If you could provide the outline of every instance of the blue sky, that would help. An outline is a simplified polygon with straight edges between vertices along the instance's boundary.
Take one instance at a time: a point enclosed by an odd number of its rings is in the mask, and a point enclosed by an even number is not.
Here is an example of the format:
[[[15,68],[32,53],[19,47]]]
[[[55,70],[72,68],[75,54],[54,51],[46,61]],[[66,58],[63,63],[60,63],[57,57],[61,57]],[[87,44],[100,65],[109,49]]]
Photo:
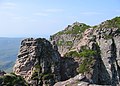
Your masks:
[[[51,35],[59,31],[64,29],[68,24],[71,24],[75,22],[76,21],[83,23],[89,24],[90,25],[94,25],[98,24],[103,21],[107,19],[110,19],[120,15],[120,0],[0,0],[0,37],[44,37],[48,38]]]

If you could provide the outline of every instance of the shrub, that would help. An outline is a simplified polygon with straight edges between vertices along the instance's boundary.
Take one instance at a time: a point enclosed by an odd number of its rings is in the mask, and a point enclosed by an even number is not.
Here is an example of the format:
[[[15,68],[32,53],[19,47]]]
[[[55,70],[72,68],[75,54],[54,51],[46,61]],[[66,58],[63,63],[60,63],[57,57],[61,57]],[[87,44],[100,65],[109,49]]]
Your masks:
[[[86,59],[85,59],[81,62],[83,63],[79,65],[78,70],[79,73],[89,72],[90,70],[90,68],[93,63],[94,59],[91,57]]]
[[[57,41],[57,45],[59,46],[63,45],[64,41],[60,40],[61,41]]]
[[[4,84],[6,86],[18,86],[19,85],[24,86],[28,86],[25,80],[20,76],[18,76],[13,73],[9,74],[8,74],[1,77],[0,78],[2,81],[2,83],[0,83],[2,86]]]
[[[79,53],[76,51],[71,51],[67,53],[63,56],[68,57],[79,57]]]
[[[42,78],[44,80],[53,79],[53,74],[47,73],[49,74],[44,74]]]
[[[66,41],[65,45],[66,44],[68,46],[72,46],[73,45],[72,41]]]
[[[79,56],[84,57],[91,57],[95,55],[96,53],[96,51],[88,49],[85,50],[79,53]]]
[[[90,68],[93,63],[94,59],[93,57],[97,54],[97,52],[93,50],[89,49],[87,49],[87,46],[82,46],[81,49],[81,53],[80,51],[79,56],[85,58],[82,60],[82,64],[79,65],[78,70],[79,73],[82,73],[90,71]]]

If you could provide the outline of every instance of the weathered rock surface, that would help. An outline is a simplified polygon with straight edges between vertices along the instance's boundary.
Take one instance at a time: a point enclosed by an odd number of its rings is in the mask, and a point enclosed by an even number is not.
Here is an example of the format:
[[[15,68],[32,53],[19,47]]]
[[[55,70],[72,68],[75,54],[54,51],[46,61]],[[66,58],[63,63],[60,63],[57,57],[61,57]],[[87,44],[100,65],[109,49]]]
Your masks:
[[[15,74],[23,76],[30,84],[43,86],[46,85],[53,86],[55,83],[55,86],[63,86],[67,85],[74,86],[98,86],[102,85],[109,86],[117,86],[120,82],[120,17],[118,17],[114,18],[114,19],[103,22],[99,25],[92,27],[88,25],[81,23],[76,22],[71,25],[67,25],[69,26],[64,30],[57,33],[50,37],[51,44],[49,41],[39,38],[40,39],[35,39],[31,38],[23,40],[21,44],[20,51],[18,55],[18,58],[14,67],[14,70]]]
[[[5,73],[6,75],[5,71],[1,71],[0,69],[0,76],[4,76]]]
[[[73,48],[74,49],[73,45],[74,46],[76,46],[79,42],[79,41],[82,37],[82,33],[87,29],[90,27],[90,26],[83,23],[76,22],[71,25],[67,25],[69,26],[65,28],[66,29],[55,34],[50,37],[51,41],[55,41],[56,45],[57,43],[59,53],[62,55],[60,56],[64,56],[65,52],[66,53]]]
[[[79,82],[81,80],[85,78],[85,76],[81,74],[80,74],[76,75],[76,76],[65,81],[56,83],[54,86],[63,86],[70,85],[70,84],[74,86],[76,85],[77,86],[77,85]]]
[[[47,84],[51,86],[56,82],[60,81],[61,77],[60,76],[60,55],[56,49],[55,50],[55,45],[52,46],[49,41],[46,40],[41,38],[37,39],[30,38],[23,40],[21,43],[20,51],[18,55],[18,58],[15,65],[13,70],[15,74],[20,75],[25,78],[26,81],[30,84],[34,84],[35,86],[39,84],[40,86],[44,85],[48,85]]]
[[[120,83],[120,17],[117,17],[111,20],[108,20],[104,22],[103,21],[100,25],[92,27],[86,29],[85,30],[83,26],[84,31],[80,33],[77,33],[75,34],[71,32],[72,33],[66,33],[66,30],[70,31],[74,31],[75,28],[73,28],[75,24],[74,24],[66,28],[65,30],[58,33],[52,36],[51,35],[51,39],[56,41],[56,43],[58,46],[58,50],[63,57],[69,52],[72,51],[76,51],[79,53],[81,53],[82,50],[81,50],[83,46],[86,46],[91,50],[95,51],[96,53],[93,57],[94,62],[92,63],[94,64],[89,64],[90,70],[85,72],[84,70],[84,74],[88,80],[87,82],[100,85],[110,85],[115,86]],[[63,45],[67,43],[65,42],[71,40],[73,44],[69,47],[65,45]],[[80,61],[78,61],[78,63],[81,69],[84,66],[82,65],[84,61],[80,63]],[[69,53],[74,60],[76,56],[73,56]],[[77,26],[80,27],[82,26],[77,25],[81,23],[76,23]],[[77,56],[80,58],[81,60],[81,56]],[[79,30],[81,29],[79,28],[78,28]],[[84,53],[88,54],[85,52],[84,52]],[[60,42],[61,44],[58,43]],[[81,65],[83,66],[80,66]],[[88,76],[90,77],[87,77]]]

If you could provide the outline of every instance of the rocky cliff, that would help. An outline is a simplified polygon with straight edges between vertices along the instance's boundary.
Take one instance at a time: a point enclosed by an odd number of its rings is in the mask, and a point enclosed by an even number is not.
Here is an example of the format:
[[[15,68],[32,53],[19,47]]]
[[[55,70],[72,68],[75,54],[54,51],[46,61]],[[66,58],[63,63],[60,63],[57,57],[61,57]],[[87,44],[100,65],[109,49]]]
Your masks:
[[[47,84],[51,86],[53,86],[54,83],[60,81],[61,77],[60,76],[60,55],[57,50],[57,47],[54,45],[52,46],[49,41],[46,40],[41,38],[37,39],[30,38],[23,40],[21,43],[20,51],[18,55],[18,58],[14,67],[14,70],[13,70],[15,74],[20,75],[30,84],[34,85],[34,86],[38,85],[42,86],[43,85],[47,85]]]
[[[90,83],[101,85],[108,85],[117,86],[115,85],[119,84],[120,76],[120,17],[117,17],[110,20],[108,20],[96,26],[89,26],[82,23],[79,23],[77,22],[70,25],[64,30],[55,34],[56,35],[51,36],[51,40],[54,40],[58,46],[58,50],[60,53],[64,58],[68,57],[74,59],[78,64],[78,66],[76,66],[76,70],[73,71],[76,71],[78,73],[82,73],[85,77],[86,78],[82,81],[86,81]],[[75,33],[73,32],[77,30],[77,32]],[[67,34],[66,32],[67,30]],[[66,65],[65,66],[66,68]]]
[[[101,24],[94,26],[90,26],[83,23],[76,22],[71,25],[68,25],[65,29],[65,30],[59,32],[51,36],[50,37],[50,42],[44,39],[38,38],[40,39],[33,39],[31,38],[23,40],[21,43],[20,51],[18,55],[18,58],[14,67],[14,70],[15,74],[23,76],[29,84],[40,85],[40,86],[45,85],[53,86],[55,83],[55,86],[66,86],[64,85],[75,86],[79,85],[82,86],[86,86],[91,85],[89,86],[100,85],[110,85],[115,86],[119,84],[120,82],[120,17],[116,17],[114,18],[106,21],[101,23]]]

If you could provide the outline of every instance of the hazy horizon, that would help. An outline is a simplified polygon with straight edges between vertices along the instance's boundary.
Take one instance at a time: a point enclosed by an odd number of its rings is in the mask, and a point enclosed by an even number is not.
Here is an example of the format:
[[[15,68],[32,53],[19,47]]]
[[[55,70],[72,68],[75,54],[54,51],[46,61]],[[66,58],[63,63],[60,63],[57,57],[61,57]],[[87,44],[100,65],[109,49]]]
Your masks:
[[[47,0],[4,0],[0,0],[0,37],[16,37],[14,38],[33,37],[37,38],[40,37],[49,38],[49,36],[59,31],[63,30],[66,26],[71,24],[77,21],[81,23],[85,23],[89,25],[96,25],[106,20],[111,19],[117,16],[120,16],[120,7],[119,5],[120,1],[118,0],[102,0],[98,1],[94,0],[91,1],[87,0],[78,0],[74,1],[70,0],[68,1],[60,0],[62,1],[51,0],[53,1]]]

